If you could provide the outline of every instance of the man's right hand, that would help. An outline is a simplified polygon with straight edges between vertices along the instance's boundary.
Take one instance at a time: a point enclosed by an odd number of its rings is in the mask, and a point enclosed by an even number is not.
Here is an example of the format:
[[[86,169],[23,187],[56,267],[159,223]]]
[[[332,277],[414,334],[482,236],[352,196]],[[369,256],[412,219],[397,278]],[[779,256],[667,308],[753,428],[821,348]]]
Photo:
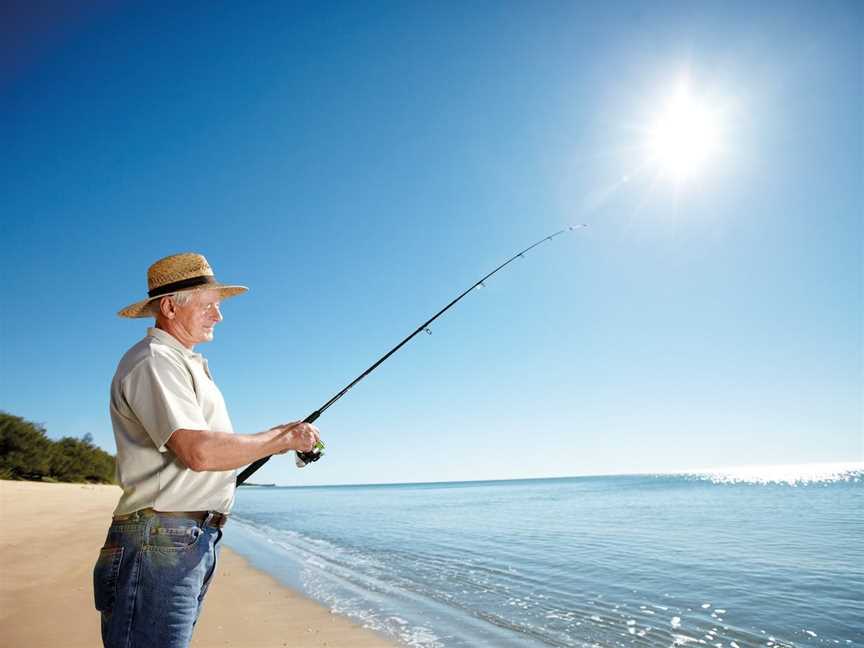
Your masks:
[[[312,450],[315,445],[319,440],[319,431],[317,427],[311,424],[300,421],[296,421],[276,426],[271,429],[279,430],[279,441],[284,447],[277,454],[283,454],[292,450],[302,452],[308,452]]]

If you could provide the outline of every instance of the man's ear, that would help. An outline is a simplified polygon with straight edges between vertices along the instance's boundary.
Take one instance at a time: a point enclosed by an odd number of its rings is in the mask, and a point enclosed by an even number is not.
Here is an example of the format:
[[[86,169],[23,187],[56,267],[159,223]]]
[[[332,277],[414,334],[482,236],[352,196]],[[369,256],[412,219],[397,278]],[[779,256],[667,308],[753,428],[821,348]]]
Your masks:
[[[160,300],[160,311],[164,317],[168,319],[172,319],[175,315],[175,306],[173,302],[170,297],[162,297]]]

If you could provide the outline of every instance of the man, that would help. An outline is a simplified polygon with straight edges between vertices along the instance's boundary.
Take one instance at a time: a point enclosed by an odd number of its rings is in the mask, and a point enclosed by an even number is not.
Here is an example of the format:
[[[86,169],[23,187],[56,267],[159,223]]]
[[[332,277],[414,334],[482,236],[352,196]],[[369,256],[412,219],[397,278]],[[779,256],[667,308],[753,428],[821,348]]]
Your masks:
[[[294,450],[308,453],[319,439],[316,427],[302,422],[284,424],[256,434],[235,436],[222,395],[210,376],[207,361],[193,350],[196,345],[213,339],[215,325],[221,321],[220,301],[247,291],[245,287],[218,283],[204,256],[188,253],[162,258],[148,269],[148,297],[118,312],[124,318],[155,317],[155,326],[122,357],[111,385],[110,411],[117,447],[117,477],[123,491],[94,571],[95,606],[101,613],[102,635],[105,648],[178,648],[188,646],[208,587],[215,570],[218,544],[234,498],[236,469],[265,456]]]

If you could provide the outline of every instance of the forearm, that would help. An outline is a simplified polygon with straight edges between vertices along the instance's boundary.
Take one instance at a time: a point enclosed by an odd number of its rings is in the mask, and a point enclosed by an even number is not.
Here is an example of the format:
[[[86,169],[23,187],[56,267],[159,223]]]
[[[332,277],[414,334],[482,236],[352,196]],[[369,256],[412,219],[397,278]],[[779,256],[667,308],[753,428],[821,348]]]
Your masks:
[[[248,464],[260,458],[286,451],[285,429],[275,428],[263,432],[241,435],[215,431],[197,430],[177,430],[169,441],[168,446],[188,468],[197,471],[217,471],[234,469]]]

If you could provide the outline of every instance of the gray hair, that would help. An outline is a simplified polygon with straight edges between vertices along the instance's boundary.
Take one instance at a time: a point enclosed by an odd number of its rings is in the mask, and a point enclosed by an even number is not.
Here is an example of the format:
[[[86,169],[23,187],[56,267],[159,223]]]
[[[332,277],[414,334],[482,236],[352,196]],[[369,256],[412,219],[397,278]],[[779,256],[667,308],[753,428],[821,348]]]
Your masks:
[[[171,298],[177,306],[186,306],[192,302],[195,291],[183,291],[179,292],[166,294],[154,299],[147,305],[146,310],[151,316],[156,317],[161,313],[160,307],[161,301],[165,297]]]

